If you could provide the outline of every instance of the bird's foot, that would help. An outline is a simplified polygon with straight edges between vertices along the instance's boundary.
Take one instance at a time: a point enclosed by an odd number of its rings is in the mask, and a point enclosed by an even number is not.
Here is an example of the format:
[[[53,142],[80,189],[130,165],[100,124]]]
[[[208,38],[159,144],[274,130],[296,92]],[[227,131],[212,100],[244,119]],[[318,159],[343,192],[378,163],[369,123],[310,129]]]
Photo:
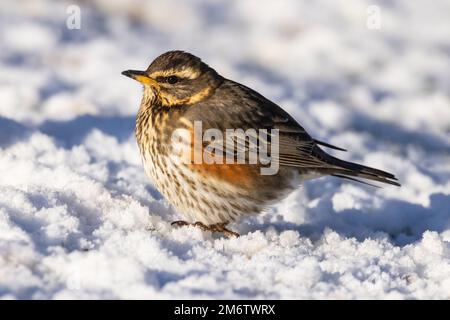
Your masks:
[[[192,225],[191,223],[185,221],[179,220],[177,221],[173,221],[171,224],[171,226],[178,227],[180,227]]]
[[[226,237],[230,238],[231,237],[238,237],[240,236],[239,233],[233,231],[226,228],[227,223],[220,223],[216,224],[210,225],[206,227],[207,229],[208,230],[212,232],[218,232],[223,233]]]
[[[179,227],[188,226],[192,226],[197,227],[204,231],[218,232],[223,233],[226,237],[230,238],[231,237],[237,237],[241,236],[237,233],[233,231],[226,228],[227,223],[221,223],[210,225],[206,225],[201,222],[189,223],[189,222],[178,220],[180,221],[175,221],[170,224],[173,226]]]

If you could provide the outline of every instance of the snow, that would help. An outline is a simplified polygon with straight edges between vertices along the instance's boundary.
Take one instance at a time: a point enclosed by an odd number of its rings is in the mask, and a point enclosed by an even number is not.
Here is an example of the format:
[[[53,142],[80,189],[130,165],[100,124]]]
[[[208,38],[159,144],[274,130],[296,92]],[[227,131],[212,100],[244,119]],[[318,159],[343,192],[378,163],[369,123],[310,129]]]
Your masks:
[[[449,2],[373,1],[357,0],[340,4],[330,1],[215,1],[104,1],[81,2],[81,30],[66,29],[67,7],[75,2],[43,0],[26,2],[5,0],[0,5],[0,297],[7,299],[201,298],[346,299],[450,299],[450,40]],[[226,239],[192,228],[172,229],[169,222],[181,218],[144,175],[133,133],[134,121],[142,91],[137,84],[119,74],[122,70],[145,68],[154,57],[170,49],[184,49],[201,57],[223,75],[249,85],[284,107],[315,137],[350,150],[340,157],[396,173],[403,186],[375,189],[330,177],[309,181],[268,212],[231,227],[243,235],[237,239]],[[367,8],[376,4],[381,10],[381,27],[378,31],[366,28]]]

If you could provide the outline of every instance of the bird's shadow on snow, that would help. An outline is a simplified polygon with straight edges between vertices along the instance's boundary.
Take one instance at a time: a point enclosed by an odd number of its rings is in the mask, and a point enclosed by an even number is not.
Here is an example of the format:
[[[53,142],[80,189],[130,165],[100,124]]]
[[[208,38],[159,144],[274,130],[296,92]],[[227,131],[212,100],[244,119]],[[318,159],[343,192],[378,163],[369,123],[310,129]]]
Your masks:
[[[424,232],[428,230],[442,232],[450,228],[450,195],[442,193],[435,193],[430,196],[430,203],[428,207],[401,200],[388,200],[381,206],[372,210],[362,209],[345,209],[338,212],[334,210],[332,202],[328,200],[322,201],[315,208],[305,208],[304,215],[305,222],[299,224],[285,221],[279,214],[276,219],[263,219],[253,218],[244,224],[244,233],[273,228],[279,233],[290,230],[297,231],[300,236],[308,238],[313,241],[319,240],[327,229],[331,229],[346,238],[354,238],[361,242],[367,239],[381,238],[388,237],[392,243],[401,247],[415,242],[421,239]]]

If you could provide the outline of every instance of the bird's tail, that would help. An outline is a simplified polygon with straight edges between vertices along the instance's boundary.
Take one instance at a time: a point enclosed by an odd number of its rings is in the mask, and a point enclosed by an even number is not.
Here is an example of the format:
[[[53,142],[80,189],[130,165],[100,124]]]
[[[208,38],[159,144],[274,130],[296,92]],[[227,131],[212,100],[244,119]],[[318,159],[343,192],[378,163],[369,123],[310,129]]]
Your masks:
[[[361,178],[398,186],[402,186],[397,182],[399,180],[392,174],[388,172],[366,166],[355,163],[342,160],[334,157],[330,155],[326,154],[326,162],[331,166],[325,169],[330,175],[363,183],[375,186],[371,184],[357,179],[355,178]]]

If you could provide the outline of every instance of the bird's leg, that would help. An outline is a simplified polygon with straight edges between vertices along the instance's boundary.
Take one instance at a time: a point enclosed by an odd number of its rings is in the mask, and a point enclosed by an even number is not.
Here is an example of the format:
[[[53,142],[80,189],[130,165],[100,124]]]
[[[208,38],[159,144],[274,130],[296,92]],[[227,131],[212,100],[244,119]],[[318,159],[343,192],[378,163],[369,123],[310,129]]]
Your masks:
[[[179,227],[188,226],[194,226],[199,228],[203,231],[219,232],[224,234],[227,238],[233,237],[237,237],[241,236],[237,233],[233,231],[226,228],[227,223],[221,223],[210,225],[206,225],[201,222],[190,223],[185,221],[179,220],[180,221],[175,221],[170,224],[173,226]]]
[[[195,222],[193,225],[196,227],[200,228],[203,231],[211,231],[210,227],[208,226],[207,226],[201,222]]]
[[[177,221],[175,221],[171,222],[171,226],[180,227],[184,226],[193,225],[190,223],[185,221],[179,220]]]
[[[178,220],[171,223],[171,226],[179,227],[188,226],[192,226],[197,227],[203,230],[203,231],[207,231],[210,230],[207,226],[200,222],[190,223],[182,220]]]
[[[208,226],[209,230],[213,231],[214,232],[220,232],[222,233],[229,238],[232,237],[238,237],[240,236],[239,233],[233,231],[226,228],[227,223],[217,223],[219,224],[215,224]]]
[[[194,226],[198,227],[204,231],[208,231],[215,232],[223,233],[225,236],[229,238],[233,236],[235,237],[239,237],[239,234],[226,228],[227,223],[221,223],[209,225],[208,226],[200,222],[195,222]]]

